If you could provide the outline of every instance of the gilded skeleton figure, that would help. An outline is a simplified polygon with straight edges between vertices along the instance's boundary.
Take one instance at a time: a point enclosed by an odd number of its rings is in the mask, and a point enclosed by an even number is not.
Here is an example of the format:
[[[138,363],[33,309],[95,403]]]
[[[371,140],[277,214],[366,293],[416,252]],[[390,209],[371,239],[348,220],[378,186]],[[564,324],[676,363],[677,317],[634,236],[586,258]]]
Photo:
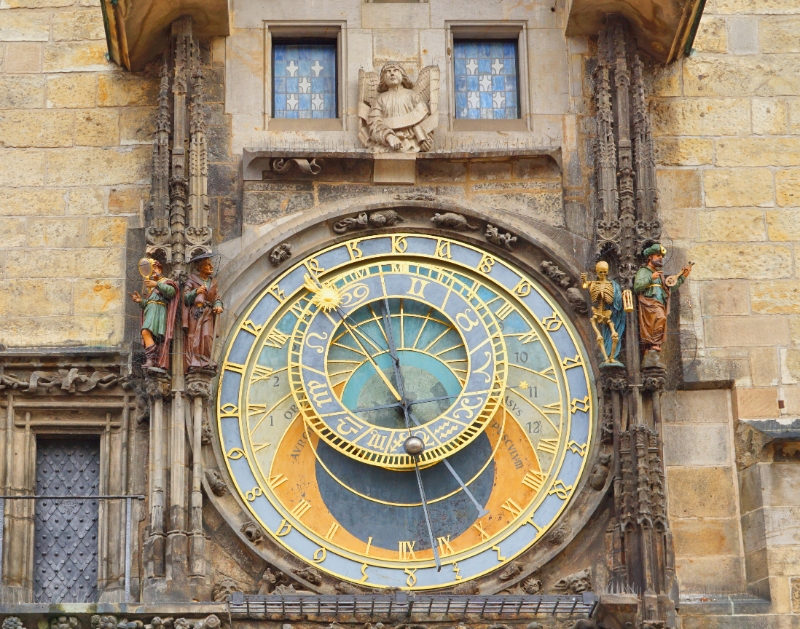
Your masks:
[[[626,315],[623,305],[622,290],[617,282],[608,278],[609,266],[607,262],[599,261],[595,268],[597,280],[589,281],[587,273],[581,273],[582,288],[588,290],[592,304],[591,324],[596,336],[597,342],[604,360],[601,366],[624,366],[617,360],[621,347],[620,339],[624,332]]]

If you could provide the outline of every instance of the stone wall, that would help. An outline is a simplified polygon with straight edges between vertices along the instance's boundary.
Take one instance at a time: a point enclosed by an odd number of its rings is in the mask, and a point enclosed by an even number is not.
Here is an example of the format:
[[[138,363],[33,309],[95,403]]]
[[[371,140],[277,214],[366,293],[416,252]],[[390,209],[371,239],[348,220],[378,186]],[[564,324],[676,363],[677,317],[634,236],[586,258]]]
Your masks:
[[[88,346],[119,346],[123,340],[124,328],[127,228],[140,226],[141,210],[149,185],[152,134],[158,83],[150,73],[129,74],[108,61],[101,9],[97,0],[8,0],[0,4],[0,267],[0,310],[3,320],[0,342],[4,348]]]
[[[678,269],[685,260],[697,262],[690,281],[680,292],[680,323],[685,375],[688,386],[732,386],[731,419],[725,418],[723,392],[678,393],[717,401],[685,409],[680,427],[667,425],[667,442],[680,449],[670,462],[670,510],[675,519],[676,550],[687,581],[720,589],[734,586],[741,575],[736,536],[729,535],[728,519],[741,514],[745,577],[749,591],[772,597],[775,612],[790,612],[790,581],[800,573],[799,493],[782,490],[794,473],[790,463],[769,464],[775,458],[792,459],[781,447],[760,448],[764,440],[748,427],[748,420],[789,419],[800,416],[800,282],[795,260],[800,224],[800,55],[800,2],[772,0],[709,0],[691,56],[665,70],[652,101],[653,127],[657,140],[658,178],[662,216],[676,252],[667,270]],[[740,507],[730,469],[735,455],[741,489]],[[710,554],[718,555],[716,568]],[[694,452],[692,443],[704,445]]]

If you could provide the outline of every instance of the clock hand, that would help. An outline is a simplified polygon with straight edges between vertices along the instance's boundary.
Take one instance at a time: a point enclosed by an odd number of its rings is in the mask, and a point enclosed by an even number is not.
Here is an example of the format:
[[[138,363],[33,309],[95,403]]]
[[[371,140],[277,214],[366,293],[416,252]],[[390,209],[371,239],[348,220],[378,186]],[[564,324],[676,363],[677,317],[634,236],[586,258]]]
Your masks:
[[[384,294],[383,309],[383,317],[385,332],[397,383],[403,397],[405,400],[405,391],[404,382],[400,365],[399,359],[393,337],[393,331],[391,324],[390,312],[388,302],[388,297]]]
[[[482,517],[489,513],[477,500],[452,466],[448,460],[445,458],[441,460],[445,466],[455,479],[476,508],[478,512],[478,517]],[[419,428],[421,424],[409,409],[407,414]]]
[[[396,403],[390,404],[371,407],[368,408],[356,409],[353,412],[357,413],[366,412],[391,408],[400,408],[403,406],[398,402]]]
[[[408,402],[409,407],[420,404],[451,399],[459,397],[459,395],[450,395],[452,396],[447,396],[418,400]]]
[[[350,326],[338,308],[337,307],[336,311],[344,325],[363,352],[379,376],[395,398],[399,401],[398,402],[402,401],[402,397],[383,372],[356,334],[354,329]]]

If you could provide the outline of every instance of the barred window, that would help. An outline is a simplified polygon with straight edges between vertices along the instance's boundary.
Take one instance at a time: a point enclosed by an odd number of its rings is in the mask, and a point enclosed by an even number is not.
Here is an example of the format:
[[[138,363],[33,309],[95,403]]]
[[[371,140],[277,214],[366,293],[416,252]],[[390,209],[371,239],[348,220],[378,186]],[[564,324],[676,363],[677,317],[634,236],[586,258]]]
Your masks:
[[[454,45],[455,114],[456,119],[518,119],[520,115],[518,83],[518,48],[516,40],[455,40]]]
[[[273,118],[304,119],[337,118],[337,100],[336,51],[336,42],[298,43],[277,41],[273,45]]]

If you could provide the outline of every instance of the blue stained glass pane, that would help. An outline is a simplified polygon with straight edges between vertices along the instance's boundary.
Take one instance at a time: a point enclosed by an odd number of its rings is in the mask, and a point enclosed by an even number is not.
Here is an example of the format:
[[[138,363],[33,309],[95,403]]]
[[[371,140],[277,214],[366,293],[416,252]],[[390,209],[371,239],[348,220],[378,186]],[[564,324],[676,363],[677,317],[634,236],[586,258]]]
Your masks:
[[[277,41],[273,46],[273,79],[274,117],[297,118],[337,118],[336,98],[337,86],[336,59],[336,43],[324,44],[283,44]]]
[[[454,64],[453,64],[456,118],[479,119],[518,119],[517,41],[475,41],[463,40],[454,42]]]

